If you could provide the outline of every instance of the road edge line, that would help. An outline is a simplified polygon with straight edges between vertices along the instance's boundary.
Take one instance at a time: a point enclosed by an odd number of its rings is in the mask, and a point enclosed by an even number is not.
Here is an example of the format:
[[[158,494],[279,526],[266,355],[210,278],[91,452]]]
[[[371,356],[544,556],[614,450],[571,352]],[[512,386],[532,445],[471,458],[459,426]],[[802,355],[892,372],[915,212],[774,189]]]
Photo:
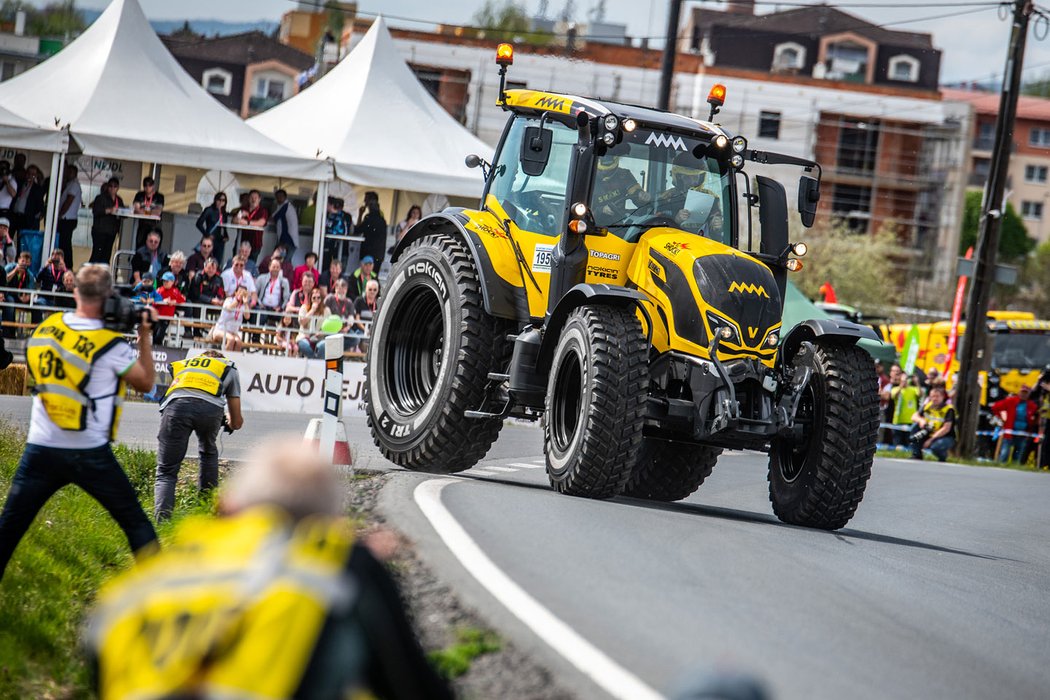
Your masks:
[[[532,597],[492,562],[441,502],[441,491],[450,484],[457,483],[455,479],[432,479],[420,483],[413,491],[413,499],[437,534],[464,568],[498,601],[542,640],[610,695],[625,700],[659,700],[665,697],[615,662]]]

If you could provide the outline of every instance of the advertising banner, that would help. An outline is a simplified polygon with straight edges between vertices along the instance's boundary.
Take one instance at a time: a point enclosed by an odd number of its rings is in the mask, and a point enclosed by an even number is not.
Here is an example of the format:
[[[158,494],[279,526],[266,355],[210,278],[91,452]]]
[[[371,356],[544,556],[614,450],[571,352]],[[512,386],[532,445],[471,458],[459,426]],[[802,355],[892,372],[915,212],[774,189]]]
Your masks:
[[[242,410],[301,414],[320,417],[323,409],[325,362],[321,360],[293,358],[252,353],[223,352],[237,367],[240,377]],[[345,362],[343,366],[343,416],[364,415],[363,387],[365,364],[360,362]],[[191,358],[201,354],[205,349],[198,348],[188,350],[187,357]]]

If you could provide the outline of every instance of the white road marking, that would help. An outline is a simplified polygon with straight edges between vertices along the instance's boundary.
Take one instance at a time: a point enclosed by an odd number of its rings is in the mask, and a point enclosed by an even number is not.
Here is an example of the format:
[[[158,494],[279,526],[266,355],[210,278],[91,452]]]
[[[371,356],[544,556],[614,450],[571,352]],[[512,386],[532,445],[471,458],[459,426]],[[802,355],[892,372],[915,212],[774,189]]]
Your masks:
[[[526,469],[542,469],[546,467],[544,463],[537,464],[529,463],[513,463],[507,463],[512,466],[521,468]]]
[[[469,573],[526,626],[611,696],[625,700],[657,700],[664,697],[637,677],[619,665],[534,599],[491,561],[441,502],[441,492],[446,486],[457,482],[451,479],[433,479],[419,484],[412,494],[416,503],[444,543]]]
[[[466,472],[463,474],[477,475],[494,476],[498,475],[496,471],[491,471],[490,468],[475,467]]]
[[[515,472],[518,470],[513,468],[493,465],[489,465],[483,468],[486,470],[505,473]]]

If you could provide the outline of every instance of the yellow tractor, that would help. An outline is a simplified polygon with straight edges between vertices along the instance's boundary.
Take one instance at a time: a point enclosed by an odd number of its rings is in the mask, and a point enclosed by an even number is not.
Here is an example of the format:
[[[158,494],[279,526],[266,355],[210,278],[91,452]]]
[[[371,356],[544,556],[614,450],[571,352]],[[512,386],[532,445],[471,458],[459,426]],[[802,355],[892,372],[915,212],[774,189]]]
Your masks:
[[[789,243],[787,198],[782,184],[759,175],[754,193],[744,163],[801,166],[798,207],[804,226],[812,225],[819,196],[820,166],[806,159],[749,149],[746,140],[713,123],[653,109],[578,96],[504,88],[512,47],[499,46],[500,104],[511,113],[492,164],[472,154],[466,164],[482,168],[486,186],[478,209],[449,209],[422,219],[397,245],[368,348],[365,394],[372,437],[386,458],[408,469],[437,473],[465,471],[484,457],[508,416],[543,421],[548,480],[561,493],[596,498],[626,496],[665,501],[681,500],[701,486],[724,448],[760,450],[769,453],[769,491],[775,514],[785,522],[826,529],[840,529],[854,515],[870,475],[878,424],[877,382],[872,361],[855,341],[876,336],[870,328],[842,320],[812,320],[786,330],[781,326],[787,271],[800,269],[805,243]],[[725,98],[725,88],[717,84],[710,95],[712,120]],[[751,211],[758,207],[760,245],[752,248]]]

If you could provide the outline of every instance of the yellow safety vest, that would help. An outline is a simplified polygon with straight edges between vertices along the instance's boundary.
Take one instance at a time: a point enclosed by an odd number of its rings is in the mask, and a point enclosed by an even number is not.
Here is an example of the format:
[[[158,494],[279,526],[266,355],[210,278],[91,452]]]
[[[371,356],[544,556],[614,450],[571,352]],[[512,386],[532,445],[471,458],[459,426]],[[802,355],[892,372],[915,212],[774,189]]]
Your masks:
[[[939,409],[935,408],[928,402],[923,409],[923,416],[928,422],[933,433],[941,428],[946,421],[947,416],[949,412],[954,410],[953,406],[947,403],[943,404]]]
[[[88,410],[94,410],[94,401],[105,397],[89,397],[86,392],[93,362],[105,352],[124,339],[120,334],[109,329],[75,330],[65,323],[61,312],[53,314],[37,327],[28,342],[26,352],[28,369],[34,380],[34,394],[40,398],[49,417],[61,430],[82,431],[86,428]],[[110,435],[115,440],[123,400],[124,382],[118,378]]]
[[[345,571],[354,536],[348,523],[327,518],[306,519],[293,526],[286,515],[277,509],[261,505],[231,518],[191,518],[179,525],[172,545],[104,586],[88,630],[88,641],[99,660],[99,689],[102,700],[120,700],[163,697],[291,698],[302,681],[329,613],[344,611],[354,602],[354,584]]]
[[[187,360],[172,362],[170,366],[172,370],[173,380],[165,396],[170,395],[175,389],[196,389],[214,396],[220,396],[222,383],[231,366],[229,362],[222,359],[201,356]]]

